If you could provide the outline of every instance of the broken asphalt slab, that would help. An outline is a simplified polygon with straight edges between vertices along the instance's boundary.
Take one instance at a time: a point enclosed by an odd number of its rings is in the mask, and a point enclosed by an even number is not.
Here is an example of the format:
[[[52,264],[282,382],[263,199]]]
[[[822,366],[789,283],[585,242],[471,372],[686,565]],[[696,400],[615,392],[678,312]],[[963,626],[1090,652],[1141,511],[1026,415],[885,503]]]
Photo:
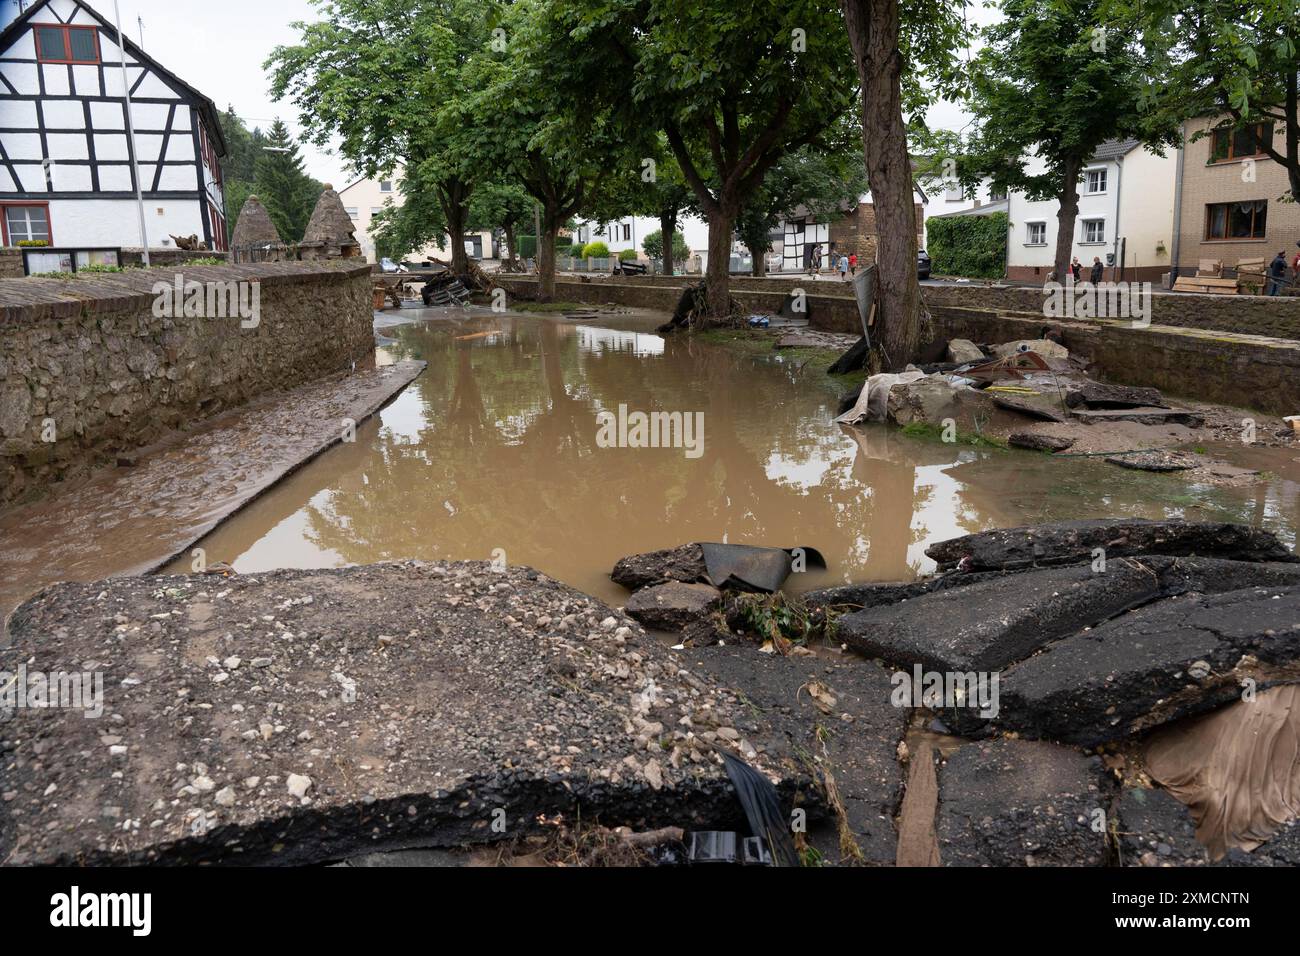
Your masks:
[[[938,543],[927,548],[926,555],[936,561],[942,571],[960,566],[966,571],[1011,570],[1095,561],[1094,550],[1103,549],[1106,558],[1151,554],[1218,557],[1241,561],[1300,562],[1300,558],[1285,547],[1273,533],[1236,524],[1133,519],[1095,519],[986,531]]]
[[[803,764],[787,757],[788,740],[746,699],[599,602],[526,568],[497,572],[487,564],[406,563],[339,570],[287,571],[229,578],[173,576],[51,586],[19,609],[9,622],[13,646],[0,652],[0,669],[103,674],[103,719],[87,719],[80,709],[16,707],[0,725],[0,859],[12,864],[316,863],[376,850],[463,845],[526,833],[540,814],[642,828],[665,826],[739,829],[745,820],[715,748],[732,748],[773,779],[787,802],[812,781]],[[800,797],[812,817],[825,812],[812,790]],[[801,706],[782,685],[783,706]]]
[[[1002,674],[1000,712],[993,725],[999,730],[1018,732],[1021,736],[1094,746],[1144,731],[1178,719],[1211,710],[1240,697],[1244,681],[1250,679],[1259,690],[1300,675],[1300,584],[1282,587],[1254,587],[1212,595],[1189,593],[1141,608],[1088,631],[1057,642]]]
[[[1214,593],[1257,585],[1300,585],[1300,565],[1254,563],[1157,555],[1140,558],[1122,558],[1107,562],[1102,572],[1089,565],[1042,569],[1012,574],[983,574],[980,582],[925,591],[920,584],[907,585],[893,596],[899,603],[886,603],[878,585],[876,606],[838,618],[835,637],[862,653],[909,671],[916,663],[938,671],[998,670],[1024,659],[1045,646],[1154,601],[1190,591]],[[965,575],[949,575],[935,580],[960,582]]]
[[[838,619],[835,636],[858,652],[908,671],[916,664],[935,671],[994,671],[1023,659],[1049,642],[1097,624],[1161,594],[1158,576],[1139,564],[1115,561],[1105,575],[1093,572],[1090,567],[1070,567],[1030,571],[963,587],[922,595],[903,604],[877,606]]]
[[[939,802],[936,825],[941,863],[946,866],[1103,866],[1108,860],[1107,834],[1092,827],[1098,810],[1109,806],[1108,784],[1100,757],[1087,756],[1073,749],[1042,742],[1005,739],[962,745],[939,769]]]

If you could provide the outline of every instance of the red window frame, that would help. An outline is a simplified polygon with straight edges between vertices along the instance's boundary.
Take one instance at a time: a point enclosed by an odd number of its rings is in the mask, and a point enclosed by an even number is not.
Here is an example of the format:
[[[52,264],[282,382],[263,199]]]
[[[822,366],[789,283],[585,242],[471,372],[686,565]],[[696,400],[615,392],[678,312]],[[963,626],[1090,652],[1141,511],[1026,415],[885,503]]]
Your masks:
[[[11,245],[7,219],[7,209],[14,207],[43,207],[45,211],[49,235],[48,243],[51,248],[55,247],[52,217],[50,213],[49,202],[43,201],[6,201],[0,203],[0,240],[5,247]]]
[[[33,32],[37,53],[37,59],[39,63],[70,64],[84,65],[91,64],[100,64],[102,60],[98,27],[90,26],[76,26],[56,24],[43,24],[33,24]],[[70,58],[72,54],[71,30],[89,31],[94,35],[95,55],[94,60],[61,59],[45,57],[41,50],[40,36],[43,29],[54,29],[63,31],[65,48]]]
[[[213,238],[214,251],[228,251],[228,241],[226,233],[226,224],[225,219],[212,201],[207,199],[209,217]]]

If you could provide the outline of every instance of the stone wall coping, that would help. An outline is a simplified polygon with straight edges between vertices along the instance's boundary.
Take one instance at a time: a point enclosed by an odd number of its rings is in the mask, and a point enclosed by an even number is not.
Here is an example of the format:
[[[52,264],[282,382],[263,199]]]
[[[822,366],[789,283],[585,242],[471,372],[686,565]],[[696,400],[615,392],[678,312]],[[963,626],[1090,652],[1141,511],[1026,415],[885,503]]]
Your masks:
[[[108,313],[150,306],[155,298],[154,287],[159,282],[173,283],[179,274],[185,281],[210,282],[253,281],[269,286],[305,284],[330,276],[345,279],[371,275],[367,262],[317,260],[306,262],[285,262],[211,266],[188,266],[181,264],[145,269],[130,269],[121,273],[95,273],[92,278],[64,279],[38,278],[0,279],[0,327],[52,319],[76,317],[85,313]]]

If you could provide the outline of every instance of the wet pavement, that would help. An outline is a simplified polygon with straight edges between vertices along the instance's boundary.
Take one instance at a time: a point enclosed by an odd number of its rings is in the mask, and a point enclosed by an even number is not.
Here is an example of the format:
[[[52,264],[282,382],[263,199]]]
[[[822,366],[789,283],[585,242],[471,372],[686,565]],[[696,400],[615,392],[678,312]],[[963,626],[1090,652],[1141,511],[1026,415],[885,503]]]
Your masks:
[[[188,434],[140,453],[133,466],[102,469],[83,481],[55,487],[48,498],[0,514],[0,614],[6,614],[41,587],[60,581],[88,581],[152,571],[181,553],[187,572],[194,562],[189,549],[228,516],[330,445],[345,442],[354,430],[359,441],[368,442],[365,419],[422,371],[422,363],[410,362],[330,378],[256,400],[249,405],[206,422]],[[208,555],[207,566],[219,560]],[[345,422],[361,423],[350,430]]]

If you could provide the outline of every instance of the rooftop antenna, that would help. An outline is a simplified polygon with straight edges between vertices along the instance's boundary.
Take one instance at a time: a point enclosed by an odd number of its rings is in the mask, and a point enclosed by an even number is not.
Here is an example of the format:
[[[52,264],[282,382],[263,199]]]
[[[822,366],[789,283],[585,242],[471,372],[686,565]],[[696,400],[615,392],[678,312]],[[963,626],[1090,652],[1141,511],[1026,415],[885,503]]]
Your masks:
[[[142,15],[137,17],[141,49],[144,49],[144,27]]]

